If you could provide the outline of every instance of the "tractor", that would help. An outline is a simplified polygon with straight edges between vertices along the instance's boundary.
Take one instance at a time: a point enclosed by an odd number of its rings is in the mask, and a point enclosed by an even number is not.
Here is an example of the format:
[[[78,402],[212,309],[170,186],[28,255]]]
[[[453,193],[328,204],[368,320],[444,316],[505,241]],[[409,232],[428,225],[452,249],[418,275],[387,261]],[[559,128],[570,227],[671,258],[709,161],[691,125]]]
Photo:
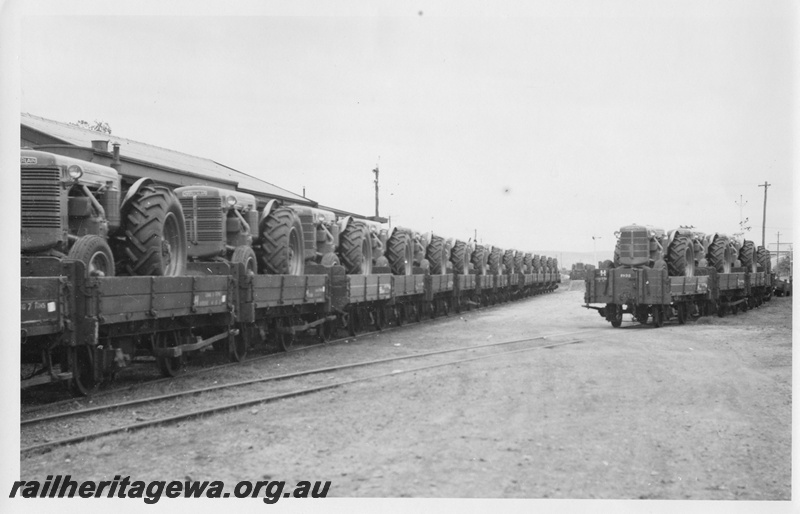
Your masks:
[[[250,194],[204,185],[193,185],[176,188],[175,192],[181,203],[185,217],[188,246],[188,256],[191,260],[242,263],[247,273],[254,274],[258,273],[258,260],[252,243],[258,236],[258,226],[259,216],[255,197]]]
[[[187,254],[184,218],[180,204],[174,194],[167,188],[157,185],[150,178],[140,178],[123,193],[120,172],[119,145],[114,144],[112,167],[93,162],[95,150],[90,148],[66,147],[62,150],[72,156],[30,149],[21,149],[21,255],[29,261],[37,257],[51,257],[75,259],[83,262],[88,276],[141,275],[179,276],[185,273]]]
[[[284,205],[274,199],[264,207],[259,224],[260,244],[263,268],[266,273],[275,274],[304,275],[307,263],[329,267],[342,264],[347,274],[371,274],[374,265],[386,264],[383,259],[386,231],[381,224],[348,216],[339,218],[331,211],[298,205]]]

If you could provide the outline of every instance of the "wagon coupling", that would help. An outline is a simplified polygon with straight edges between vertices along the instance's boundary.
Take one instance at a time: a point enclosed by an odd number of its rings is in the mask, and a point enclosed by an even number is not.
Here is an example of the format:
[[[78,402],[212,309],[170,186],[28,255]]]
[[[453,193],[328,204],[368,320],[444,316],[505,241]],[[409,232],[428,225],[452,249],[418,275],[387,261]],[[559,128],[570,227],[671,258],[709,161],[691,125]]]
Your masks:
[[[185,352],[190,352],[204,348],[216,342],[227,338],[230,336],[235,336],[239,334],[239,329],[232,329],[206,339],[197,338],[197,342],[188,344],[165,348],[153,348],[153,354],[157,357],[170,357],[172,358],[181,356]]]

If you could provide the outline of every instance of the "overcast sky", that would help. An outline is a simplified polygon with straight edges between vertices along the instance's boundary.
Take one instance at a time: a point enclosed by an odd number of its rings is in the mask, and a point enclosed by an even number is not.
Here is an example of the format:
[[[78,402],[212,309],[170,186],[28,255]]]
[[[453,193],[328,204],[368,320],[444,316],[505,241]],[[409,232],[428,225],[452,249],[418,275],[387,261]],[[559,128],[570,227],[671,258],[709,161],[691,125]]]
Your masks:
[[[110,124],[115,135],[205,157],[265,180],[328,205],[369,215],[374,213],[373,167],[380,165],[380,212],[395,224],[466,239],[476,231],[483,242],[532,251],[592,251],[592,236],[599,236],[598,249],[613,249],[615,229],[634,222],[670,229],[689,224],[707,232],[738,232],[741,194],[751,230],[747,236],[760,244],[764,188],[757,185],[769,181],[766,242],[792,241],[792,217],[796,19],[792,2],[726,1],[713,2],[655,2],[491,3],[493,10],[459,7],[459,2],[418,2],[376,7],[372,3],[311,12],[306,6],[268,10],[254,2],[189,9],[188,4],[165,1],[121,4],[117,12],[100,2],[78,2],[68,9],[55,2],[35,11],[24,2],[15,6],[22,22],[19,34],[19,110],[58,121],[101,120]]]

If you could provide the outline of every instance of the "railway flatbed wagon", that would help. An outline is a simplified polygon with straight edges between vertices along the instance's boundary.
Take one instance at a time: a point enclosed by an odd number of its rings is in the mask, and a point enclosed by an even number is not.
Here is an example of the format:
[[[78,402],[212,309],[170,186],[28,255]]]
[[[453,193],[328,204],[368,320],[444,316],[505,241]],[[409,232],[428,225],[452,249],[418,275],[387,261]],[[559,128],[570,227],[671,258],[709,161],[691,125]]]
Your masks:
[[[760,305],[764,298],[769,295],[769,279],[764,272],[750,273],[743,271],[735,271],[731,273],[718,273],[712,268],[695,268],[693,276],[669,276],[666,269],[655,270],[648,268],[614,268],[587,270],[585,301],[584,307],[596,310],[615,327],[620,327],[623,314],[631,314],[634,320],[645,324],[651,317],[654,326],[659,327],[667,320],[675,318],[681,325],[692,317],[713,314],[724,316],[726,312],[735,312]],[[591,304],[606,304],[599,307]]]
[[[431,274],[425,276],[425,292],[424,299],[430,312],[431,316],[447,315],[451,311],[454,296],[455,284],[454,274]]]
[[[76,358],[79,352],[77,347],[80,342],[78,323],[83,313],[83,305],[76,302],[75,277],[85,275],[85,267],[82,261],[40,258],[32,261],[28,259],[22,259],[21,297],[21,359],[23,366],[21,389],[56,381],[70,381],[73,376],[70,365]]]
[[[299,333],[315,330],[321,341],[330,340],[335,326],[335,290],[346,291],[347,285],[343,267],[335,266],[324,273],[303,275],[258,275],[245,273],[243,267],[239,271],[241,282],[237,330],[241,339],[240,350],[246,350],[264,341],[270,340],[283,350],[287,350],[293,345]]]
[[[455,312],[458,313],[465,308],[469,309],[474,305],[478,305],[477,293],[478,289],[477,283],[478,283],[477,275],[471,274],[454,275],[454,294],[453,307]]]
[[[666,269],[657,270],[648,268],[633,269],[629,268],[614,268],[588,270],[586,280],[585,307],[595,309],[615,327],[621,326],[623,314],[631,314],[634,320],[645,324],[651,316],[654,326],[659,327],[667,320],[676,317],[679,323],[685,323],[689,316],[697,314],[698,305],[704,306],[708,296],[709,276],[700,274],[692,277],[669,277]],[[590,304],[606,304],[600,308]]]

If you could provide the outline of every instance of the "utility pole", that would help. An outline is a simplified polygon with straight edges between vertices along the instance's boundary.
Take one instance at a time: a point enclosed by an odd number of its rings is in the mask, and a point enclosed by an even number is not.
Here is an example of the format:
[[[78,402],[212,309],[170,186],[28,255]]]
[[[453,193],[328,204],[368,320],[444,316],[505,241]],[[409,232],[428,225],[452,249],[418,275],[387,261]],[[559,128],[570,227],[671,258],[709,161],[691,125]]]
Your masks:
[[[374,185],[375,183],[375,218],[379,217],[379,166],[376,164],[376,168],[371,171],[375,174]]]
[[[762,233],[762,247],[766,248],[765,239],[765,228],[766,216],[767,194],[767,189],[772,185],[765,181],[765,183],[758,186],[761,187],[765,187],[764,202],[763,210]]]

